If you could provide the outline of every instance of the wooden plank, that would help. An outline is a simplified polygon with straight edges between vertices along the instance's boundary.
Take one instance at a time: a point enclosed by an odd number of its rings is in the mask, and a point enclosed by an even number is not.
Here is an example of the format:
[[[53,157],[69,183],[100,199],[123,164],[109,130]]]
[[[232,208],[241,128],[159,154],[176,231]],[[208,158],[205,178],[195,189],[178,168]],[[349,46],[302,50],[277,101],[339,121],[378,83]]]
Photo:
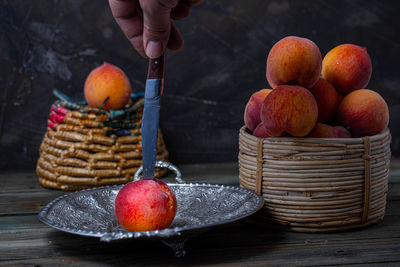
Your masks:
[[[346,259],[350,263],[363,263],[356,260],[360,257],[367,257],[366,262],[374,259],[383,262],[388,262],[400,259],[400,254],[393,252],[400,250],[400,226],[398,222],[400,218],[400,201],[394,201],[391,206],[385,219],[381,224],[350,232],[318,234],[294,233],[271,229],[269,225],[256,224],[250,220],[246,220],[213,229],[190,239],[187,245],[188,257],[188,265],[192,260],[208,258],[203,264],[222,263],[236,263],[249,264],[254,261],[265,264],[289,264],[298,261],[302,264],[309,265],[313,259],[320,263],[328,259],[331,264],[342,264]],[[0,259],[12,263],[23,263],[19,260],[26,260],[27,264],[33,259],[58,257],[62,256],[62,260],[69,260],[81,263],[92,262],[97,263],[99,258],[109,263],[110,258],[118,258],[118,264],[125,264],[131,260],[137,261],[141,264],[160,264],[164,261],[175,264],[171,259],[170,250],[159,243],[140,240],[135,240],[110,243],[102,243],[96,238],[81,237],[52,229],[36,220],[34,215],[24,216],[0,216],[0,234],[2,238],[0,242]],[[15,229],[11,225],[13,220],[17,223]],[[157,257],[154,257],[154,248],[157,248]],[[386,253],[398,255],[386,255]],[[225,255],[225,259],[219,257]],[[49,259],[47,263],[54,261]]]
[[[400,198],[400,183],[389,183],[388,188],[388,200],[399,200]]]
[[[59,196],[70,193],[64,191],[41,188],[41,187],[30,190],[26,189],[19,191],[17,190],[24,185],[19,185],[8,191],[3,189],[3,192],[0,192],[0,215],[21,214],[30,214],[39,212],[42,207],[52,200]],[[201,179],[196,178],[195,174],[188,176],[188,182],[193,182],[197,181],[203,183],[214,183],[230,185],[235,185],[235,182],[231,175],[216,175],[216,179],[210,173]],[[388,200],[396,200],[400,199],[400,183],[393,183],[389,185]],[[32,182],[32,179],[27,181],[27,186],[38,182]],[[172,177],[170,176],[165,179],[166,182],[172,181]],[[14,203],[11,206],[10,203]],[[6,187],[7,183],[5,183]]]
[[[188,182],[211,183],[238,185],[238,169],[237,162],[230,162],[226,163],[193,164],[184,164],[178,166],[184,179]],[[38,182],[38,178],[34,171],[5,171],[0,173],[0,181],[2,181],[2,187],[0,187],[0,193],[7,192],[26,192],[41,191],[44,189]],[[394,158],[391,159],[390,174],[390,179],[391,183],[400,183],[400,159]],[[172,183],[174,175],[170,173],[163,179]]]
[[[73,256],[69,255],[64,257],[44,258],[15,261],[8,261],[4,263],[10,265],[31,264],[52,265],[59,264],[75,264],[87,266],[132,265],[168,265],[172,266],[181,265],[240,266],[248,265],[253,266],[261,266],[300,265],[313,266],[336,265],[359,264],[369,263],[370,264],[380,264],[399,263],[398,251],[390,249],[390,244],[383,244],[380,242],[363,243],[356,249],[349,249],[339,244],[335,244],[327,246],[305,246],[293,248],[279,247],[274,246],[270,247],[266,246],[254,248],[251,252],[239,248],[230,250],[222,249],[197,251],[193,253],[188,253],[186,257],[182,259],[175,259],[159,251],[155,252],[158,247],[146,247],[149,251],[153,251],[152,256],[144,258],[138,258],[136,253],[125,250],[120,253],[110,252],[105,254],[93,255]]]
[[[278,229],[273,229],[272,225],[256,222],[252,219],[248,219],[232,224],[226,225],[210,230],[210,232],[215,231],[214,234],[208,237],[211,245],[221,243],[220,238],[223,242],[222,246],[239,246],[243,242],[249,245],[260,245],[265,239],[280,240],[286,244],[300,242],[313,243],[326,242],[326,240],[356,240],[378,238],[389,238],[396,237],[396,232],[400,233],[400,225],[397,223],[400,218],[400,202],[396,206],[396,211],[389,210],[389,214],[387,215],[382,223],[359,230],[350,231],[355,234],[349,235],[350,232],[328,233],[311,234],[305,233],[301,233],[285,232]],[[25,215],[23,216],[0,216],[0,233],[3,241],[23,240],[25,238],[39,238],[50,230],[56,233],[60,233],[39,221],[36,215]]]
[[[0,175],[0,179],[3,183],[0,189],[0,215],[21,214],[30,214],[39,212],[42,207],[52,200],[59,196],[70,193],[64,191],[48,189],[44,188],[38,183],[36,174],[29,172],[5,172]],[[187,182],[200,183],[214,183],[229,185],[238,185],[237,170],[232,163],[223,163],[221,164],[208,164],[204,165],[200,164],[185,165],[179,168],[187,175],[184,177]],[[175,174],[169,173],[163,180],[167,182],[175,182],[174,178]]]
[[[227,163],[192,164],[184,164],[178,166],[184,179],[188,182],[208,183],[232,185],[238,185],[239,182],[238,177],[238,169],[237,162],[229,162]],[[23,192],[31,192],[49,190],[44,188],[39,184],[37,176],[34,171],[5,171],[0,173],[0,181],[2,181],[2,185],[0,188],[0,193]],[[390,179],[391,183],[400,183],[400,159],[392,158],[391,160],[390,173]],[[164,179],[165,181],[170,182],[174,181],[172,173],[169,173]]]
[[[39,184],[37,176],[34,171],[4,171],[0,173],[0,180],[2,184],[0,188],[0,194],[6,192],[10,193],[11,192],[31,192],[39,190],[43,190],[43,187]]]
[[[24,261],[14,261],[2,262],[2,266],[18,266],[22,265],[37,266],[66,266],[77,265],[77,259],[70,257],[56,257],[58,258],[44,259],[36,259]],[[107,257],[104,261],[100,262],[101,258],[94,260],[79,258],[79,266],[95,267],[110,266],[116,265],[116,261],[111,260]],[[266,266],[266,263],[258,262],[249,262],[245,264],[243,263],[232,263],[226,264],[222,263],[214,264],[207,264],[207,266]],[[376,267],[378,263],[363,263],[361,264],[341,264],[348,267],[355,266],[372,267]],[[175,260],[175,265],[169,264],[168,265],[164,262],[159,265],[166,266],[184,266],[183,261]],[[396,261],[392,262],[384,262],[383,266],[388,267],[398,267],[399,263]],[[328,264],[318,264],[315,262],[306,266],[333,266]],[[136,266],[134,265],[140,266],[142,265],[137,263],[132,262],[128,262],[123,265]],[[301,265],[296,262],[290,262],[291,266],[297,265],[295,266]],[[201,260],[189,265],[200,265]],[[268,266],[281,266],[278,264],[268,264]]]
[[[0,193],[0,216],[5,215],[14,215],[33,214],[37,213],[48,203],[59,196],[68,193],[54,190],[43,190],[27,194],[5,193]],[[400,200],[400,184],[392,184],[389,188],[388,200]]]
[[[48,228],[48,226],[43,223],[38,219],[38,215],[35,213],[36,214],[26,215],[22,215],[14,216],[16,215],[6,216],[0,216],[0,234],[4,234],[7,235],[7,233],[16,233],[20,231],[24,231],[25,232],[34,230],[35,231],[36,231],[41,228]]]
[[[400,241],[400,237],[388,239],[382,238],[359,240],[329,240],[311,243],[307,242],[288,243],[279,241],[279,239],[266,240],[260,245],[247,246],[242,242],[237,246],[221,246],[221,242],[227,243],[223,240],[215,244],[208,243],[208,237],[216,232],[210,232],[201,237],[190,239],[187,245],[187,256],[183,259],[178,260],[171,257],[169,250],[156,242],[141,241],[112,243],[102,243],[93,240],[87,241],[80,237],[74,239],[61,233],[48,233],[49,240],[37,239],[31,239],[19,241],[14,241],[8,244],[8,248],[1,247],[1,260],[10,263],[30,263],[34,259],[45,259],[49,262],[53,261],[52,257],[61,258],[81,264],[88,262],[95,263],[109,263],[124,265],[128,263],[149,264],[204,264],[235,264],[239,265],[254,264],[295,264],[299,265],[328,264],[348,264],[400,262],[400,256],[398,244]]]
[[[386,264],[384,265],[400,263],[400,183],[389,184],[387,212],[384,221],[378,225],[348,232],[312,234],[284,232],[259,222],[255,223],[252,218],[235,223],[214,228],[195,237],[190,238],[186,246],[187,256],[183,259],[175,259],[169,249],[157,241],[135,240],[107,243],[103,243],[96,239],[69,234],[51,228],[39,221],[36,215],[42,206],[58,196],[67,193],[61,191],[44,189],[39,186],[31,188],[36,182],[28,173],[21,179],[26,181],[16,183],[12,180],[22,176],[10,174],[4,185],[11,190],[1,189],[0,194],[0,265],[8,266],[23,265],[64,265],[75,264],[89,266],[101,266],[134,264],[143,265],[191,265],[195,264],[241,266],[246,265],[263,266],[267,264],[276,265],[309,265]],[[232,184],[232,174],[227,170],[231,165],[227,164],[224,171],[212,173],[218,169],[218,165],[203,172],[204,182],[211,181],[217,182],[222,181],[227,184]],[[195,176],[201,172],[205,165],[200,165],[193,171],[187,170],[189,179],[195,181],[199,178]]]
[[[183,178],[192,181],[207,180],[207,182],[219,182],[225,180],[229,178],[234,178],[238,179],[238,169],[237,162],[226,162],[224,163],[193,164],[186,164],[178,165],[179,170],[181,171]],[[4,172],[0,173],[0,178],[4,184],[8,184],[12,187],[20,189],[24,187],[29,186],[39,185],[38,188],[41,188],[37,180],[37,176],[34,171],[19,171],[15,172]],[[171,172],[165,177],[168,179],[174,176]]]
[[[219,227],[215,234],[215,240],[210,240],[210,244],[219,243],[218,238],[225,236],[224,240],[228,240],[227,243],[222,245],[226,246],[235,245],[236,241],[238,246],[243,240],[250,244],[258,244],[258,239],[276,239],[276,235],[275,231],[279,232],[281,236],[284,236],[285,242],[297,242],[299,238],[303,242],[319,242],[319,240],[350,239],[364,239],[380,237],[383,238],[390,238],[394,236],[392,233],[398,231],[400,235],[400,227],[398,223],[400,216],[400,205],[398,202],[394,208],[389,209],[387,215],[382,223],[359,230],[351,231],[357,235],[348,236],[348,232],[311,234],[305,233],[300,233],[284,232],[280,230],[276,230],[270,225],[259,222],[255,222],[254,219],[249,219],[233,224]],[[25,215],[23,216],[0,216],[0,232],[3,241],[7,240],[11,241],[16,238],[26,238],[31,235],[37,238],[41,235],[40,231],[44,229],[53,230],[53,229],[40,222],[36,215]],[[34,231],[34,233],[29,234],[30,231]]]
[[[195,183],[207,183],[233,185],[239,185],[237,163],[233,162],[227,163],[194,164],[178,165],[180,170],[185,181]],[[33,171],[4,171],[0,173],[0,180],[2,184],[0,188],[0,194],[18,192],[22,193],[43,192],[43,190],[54,191],[60,191],[58,190],[53,190],[44,188],[39,184],[37,174]],[[169,173],[161,179],[168,182],[175,182],[173,173]]]
[[[44,206],[52,200],[66,193],[60,191],[43,189],[39,191],[29,192],[24,193],[22,192],[18,193],[14,192],[6,192],[0,193],[0,215],[7,215],[30,214],[34,214],[39,212],[43,206]]]

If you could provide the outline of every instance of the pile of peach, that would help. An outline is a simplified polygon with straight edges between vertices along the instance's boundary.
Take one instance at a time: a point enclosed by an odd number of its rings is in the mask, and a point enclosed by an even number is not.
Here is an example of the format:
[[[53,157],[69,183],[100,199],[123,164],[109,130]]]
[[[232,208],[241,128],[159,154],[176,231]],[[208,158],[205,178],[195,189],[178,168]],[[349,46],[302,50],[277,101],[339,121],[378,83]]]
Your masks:
[[[385,101],[378,93],[366,88],[369,82],[372,71],[372,66],[370,58],[365,48],[351,44],[345,44],[337,46],[327,53],[323,59],[319,49],[315,43],[308,39],[293,36],[289,36],[282,39],[273,46],[268,55],[266,70],[266,77],[272,89],[263,89],[253,94],[246,106],[244,117],[245,125],[253,135],[261,138],[285,136],[329,138],[344,138],[368,136],[379,134],[387,127],[389,120],[389,114],[388,107]]]

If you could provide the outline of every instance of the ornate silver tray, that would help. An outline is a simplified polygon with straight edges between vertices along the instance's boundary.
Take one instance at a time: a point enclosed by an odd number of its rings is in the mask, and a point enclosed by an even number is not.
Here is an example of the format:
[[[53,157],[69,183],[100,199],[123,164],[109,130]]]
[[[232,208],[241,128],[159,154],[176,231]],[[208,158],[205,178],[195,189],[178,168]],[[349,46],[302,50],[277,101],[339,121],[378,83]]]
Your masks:
[[[263,206],[263,199],[247,189],[229,186],[207,184],[169,183],[168,185],[175,194],[178,206],[175,218],[169,228],[161,230],[140,232],[129,232],[120,226],[115,216],[114,207],[114,201],[122,185],[102,187],[79,191],[64,195],[55,199],[44,207],[39,214],[39,219],[43,222],[56,229],[74,234],[97,237],[102,241],[110,241],[133,238],[138,239],[143,238],[148,239],[152,238],[159,239],[174,250],[176,257],[185,256],[184,245],[190,235],[208,228],[242,219],[258,211]],[[176,172],[176,180],[182,182],[179,170],[170,163],[162,162],[157,162],[157,167],[166,167]],[[135,175],[135,180],[139,179],[140,168]]]

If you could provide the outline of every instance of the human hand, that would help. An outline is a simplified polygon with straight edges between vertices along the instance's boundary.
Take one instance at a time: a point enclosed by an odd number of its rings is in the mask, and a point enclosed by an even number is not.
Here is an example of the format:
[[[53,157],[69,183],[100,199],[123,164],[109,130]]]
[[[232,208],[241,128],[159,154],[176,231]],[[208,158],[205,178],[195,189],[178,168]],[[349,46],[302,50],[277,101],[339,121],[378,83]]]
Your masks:
[[[160,56],[167,48],[171,50],[180,50],[183,46],[183,39],[181,34],[173,23],[171,19],[176,20],[182,19],[190,15],[191,7],[201,4],[202,0],[113,0],[109,0],[109,4],[113,15],[116,21],[128,39],[134,47],[143,57],[156,58]]]

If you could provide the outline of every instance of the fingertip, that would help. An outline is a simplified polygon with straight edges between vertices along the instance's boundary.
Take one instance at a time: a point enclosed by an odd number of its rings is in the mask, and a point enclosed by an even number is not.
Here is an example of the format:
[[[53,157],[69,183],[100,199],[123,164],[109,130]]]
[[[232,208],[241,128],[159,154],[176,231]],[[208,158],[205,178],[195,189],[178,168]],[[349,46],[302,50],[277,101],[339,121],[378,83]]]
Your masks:
[[[168,41],[171,29],[170,28],[170,14],[171,10],[176,4],[172,5],[172,1],[170,1],[171,7],[161,4],[161,1],[146,1],[148,0],[142,2],[143,18],[143,42],[146,55],[150,58],[156,58],[161,56],[167,46]]]
[[[157,58],[161,56],[163,52],[163,46],[161,42],[159,41],[149,41],[147,44],[145,51],[145,52],[147,56],[148,57],[152,59]]]

